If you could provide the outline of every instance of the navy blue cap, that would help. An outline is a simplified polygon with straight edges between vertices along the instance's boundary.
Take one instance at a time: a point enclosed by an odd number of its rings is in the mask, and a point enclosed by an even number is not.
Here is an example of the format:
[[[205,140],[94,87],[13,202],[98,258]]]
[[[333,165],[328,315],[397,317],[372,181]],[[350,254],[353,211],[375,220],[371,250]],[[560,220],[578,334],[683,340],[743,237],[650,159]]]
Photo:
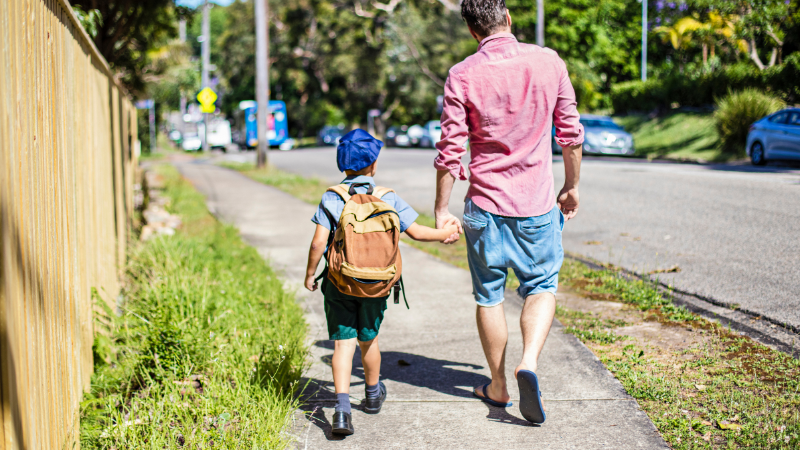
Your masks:
[[[383,142],[375,138],[365,131],[361,129],[356,129],[343,136],[340,140],[337,149],[337,162],[339,170],[343,172],[347,170],[354,171],[359,171],[369,166],[376,161],[383,146]]]

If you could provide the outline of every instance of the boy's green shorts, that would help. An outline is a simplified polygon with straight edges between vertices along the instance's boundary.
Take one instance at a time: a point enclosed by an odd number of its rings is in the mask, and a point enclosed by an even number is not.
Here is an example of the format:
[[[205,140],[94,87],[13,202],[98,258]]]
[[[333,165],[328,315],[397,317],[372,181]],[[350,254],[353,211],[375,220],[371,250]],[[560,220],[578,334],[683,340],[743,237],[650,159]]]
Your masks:
[[[340,340],[356,338],[360,341],[369,341],[378,336],[379,329],[384,317],[384,312],[387,308],[387,300],[389,296],[378,298],[366,298],[356,297],[341,293],[326,277],[321,285],[324,296],[324,306],[330,340]]]

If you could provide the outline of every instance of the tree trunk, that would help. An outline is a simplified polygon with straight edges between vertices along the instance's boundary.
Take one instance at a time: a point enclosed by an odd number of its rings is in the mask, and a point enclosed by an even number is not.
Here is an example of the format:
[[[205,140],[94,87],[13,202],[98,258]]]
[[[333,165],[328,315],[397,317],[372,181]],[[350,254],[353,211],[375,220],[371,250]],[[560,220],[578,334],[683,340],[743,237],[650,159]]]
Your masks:
[[[708,45],[707,43],[703,43],[702,46],[702,52],[703,64],[704,66],[707,65],[708,59]]]
[[[751,59],[757,66],[760,70],[764,70],[765,66],[758,55],[757,50],[754,39],[751,39],[749,43],[750,50],[749,55]]]

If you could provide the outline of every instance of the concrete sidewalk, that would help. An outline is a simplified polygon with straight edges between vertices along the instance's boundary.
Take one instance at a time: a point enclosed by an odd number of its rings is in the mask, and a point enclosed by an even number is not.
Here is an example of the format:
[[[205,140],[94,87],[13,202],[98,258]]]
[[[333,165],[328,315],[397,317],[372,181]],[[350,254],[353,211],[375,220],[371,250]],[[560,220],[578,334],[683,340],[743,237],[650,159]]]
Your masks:
[[[403,245],[404,277],[410,309],[390,303],[380,335],[383,362],[381,373],[389,395],[381,413],[373,416],[362,413],[358,405],[363,397],[363,377],[359,354],[355,356],[351,393],[353,399],[355,435],[343,439],[330,435],[330,424],[335,398],[329,362],[334,344],[327,339],[321,294],[305,292],[302,286],[308,247],[315,226],[309,221],[316,208],[277,190],[253,181],[233,171],[197,161],[175,165],[207,197],[209,209],[225,221],[238,226],[243,237],[279,270],[305,307],[310,330],[312,365],[306,376],[310,386],[304,408],[296,416],[297,448],[434,448],[438,449],[527,448],[615,448],[668,448],[649,419],[593,354],[556,322],[552,328],[540,362],[539,374],[549,420],[541,427],[534,426],[522,419],[517,406],[519,396],[515,382],[510,383],[513,406],[505,410],[488,406],[472,397],[471,387],[490,382],[476,328],[469,273]],[[506,305],[509,334],[507,374],[510,380],[522,349],[518,319],[521,308],[520,298],[509,298]]]

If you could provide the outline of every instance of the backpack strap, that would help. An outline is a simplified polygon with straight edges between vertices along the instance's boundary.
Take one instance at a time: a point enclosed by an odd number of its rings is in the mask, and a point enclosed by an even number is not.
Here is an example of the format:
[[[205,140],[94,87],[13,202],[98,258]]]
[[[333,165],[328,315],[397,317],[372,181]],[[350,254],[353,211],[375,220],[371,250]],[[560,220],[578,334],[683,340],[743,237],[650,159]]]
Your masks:
[[[349,186],[346,184],[339,184],[341,185],[332,186],[327,189],[326,192],[330,191],[335,193],[343,199],[345,203],[351,198],[351,194],[349,192]]]
[[[376,197],[381,198],[390,192],[395,192],[393,189],[379,186],[376,186],[373,191],[372,195]]]

